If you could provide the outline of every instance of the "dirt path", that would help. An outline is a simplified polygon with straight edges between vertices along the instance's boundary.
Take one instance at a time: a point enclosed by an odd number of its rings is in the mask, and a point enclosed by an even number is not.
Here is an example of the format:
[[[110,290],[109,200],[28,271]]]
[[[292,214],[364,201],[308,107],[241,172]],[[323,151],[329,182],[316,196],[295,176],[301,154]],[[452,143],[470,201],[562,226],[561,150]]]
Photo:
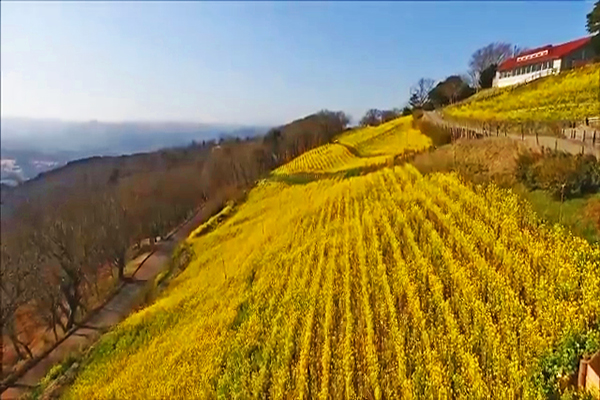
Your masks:
[[[529,135],[522,136],[514,133],[509,133],[506,137],[523,142],[531,149],[541,149],[542,147],[560,150],[572,154],[579,154],[583,152],[586,154],[592,154],[600,159],[600,141],[597,141],[595,147],[589,139],[584,143],[580,140],[559,138],[547,136],[539,136],[537,137]],[[438,125],[461,127],[461,126],[446,120],[437,112],[425,112],[424,116],[428,121]],[[474,128],[468,128],[473,130]]]
[[[114,297],[88,321],[77,329],[53,350],[30,369],[18,380],[16,385],[3,392],[0,398],[3,400],[16,399],[35,386],[47,373],[54,365],[60,362],[72,352],[87,347],[93,343],[107,330],[115,325],[129,315],[144,287],[145,282],[154,278],[164,267],[175,247],[189,235],[203,220],[202,212],[198,212],[194,217],[182,225],[168,240],[158,243],[155,252],[147,258],[135,273],[131,282],[126,283]]]

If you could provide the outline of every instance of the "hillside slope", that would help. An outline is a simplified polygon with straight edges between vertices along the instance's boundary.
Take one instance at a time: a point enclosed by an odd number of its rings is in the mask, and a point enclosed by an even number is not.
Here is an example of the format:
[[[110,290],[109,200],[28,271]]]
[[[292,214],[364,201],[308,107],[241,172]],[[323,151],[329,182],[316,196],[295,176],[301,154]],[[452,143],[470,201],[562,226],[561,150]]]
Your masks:
[[[78,379],[64,396],[71,399],[180,398],[428,398],[444,397],[475,398],[532,398],[541,394],[530,375],[539,357],[568,331],[586,331],[600,318],[600,250],[558,228],[539,225],[534,214],[512,192],[496,189],[470,189],[454,175],[438,174],[423,176],[412,166],[408,165],[348,178],[333,177],[295,186],[272,180],[262,181],[228,220],[208,234],[188,239],[198,256],[153,305],[130,317],[102,339]]]
[[[587,117],[600,116],[600,62],[591,65],[552,76],[542,78],[527,84],[514,87],[502,88],[493,88],[484,90],[456,105],[448,107],[444,110],[447,116],[487,121],[491,120],[526,121],[540,121],[583,120]]]

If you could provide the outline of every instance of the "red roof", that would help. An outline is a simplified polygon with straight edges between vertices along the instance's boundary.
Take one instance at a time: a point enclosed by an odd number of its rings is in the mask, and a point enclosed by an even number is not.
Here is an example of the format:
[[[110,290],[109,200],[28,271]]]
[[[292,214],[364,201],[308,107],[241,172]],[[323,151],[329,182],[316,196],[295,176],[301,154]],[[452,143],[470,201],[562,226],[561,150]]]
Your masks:
[[[524,52],[516,57],[511,58],[504,61],[498,66],[498,71],[502,71],[511,70],[516,67],[526,66],[532,64],[558,59],[586,45],[592,40],[590,36],[554,46],[552,45],[548,45]]]

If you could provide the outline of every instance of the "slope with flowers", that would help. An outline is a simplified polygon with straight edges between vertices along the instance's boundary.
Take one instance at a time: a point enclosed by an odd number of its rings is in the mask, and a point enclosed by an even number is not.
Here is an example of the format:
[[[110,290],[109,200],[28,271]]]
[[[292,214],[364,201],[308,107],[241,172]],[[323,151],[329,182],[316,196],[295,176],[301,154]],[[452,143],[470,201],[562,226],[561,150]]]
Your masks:
[[[444,111],[447,116],[458,118],[483,121],[540,121],[544,122],[569,120],[571,121],[600,116],[600,62],[583,67],[539,79],[524,85],[504,88],[495,88],[484,90],[462,102],[453,106],[447,107]]]
[[[533,376],[540,357],[571,331],[596,334],[600,315],[600,250],[560,228],[542,225],[529,207],[510,191],[467,186],[453,174],[422,175],[410,164],[353,177],[333,176],[300,185],[290,185],[273,179],[261,182],[228,220],[209,233],[187,239],[198,255],[153,305],[128,318],[99,342],[78,378],[63,397],[70,399],[257,398],[373,398],[542,398],[547,394]],[[353,140],[352,134],[339,140]]]
[[[422,151],[430,147],[432,143],[430,138],[424,135],[412,126],[412,116],[395,119],[375,127],[368,126],[352,130],[339,136],[334,143],[327,144],[314,149],[303,154],[272,172],[274,176],[284,176],[298,174],[332,174],[369,167],[383,166],[393,163],[395,157],[406,153]]]

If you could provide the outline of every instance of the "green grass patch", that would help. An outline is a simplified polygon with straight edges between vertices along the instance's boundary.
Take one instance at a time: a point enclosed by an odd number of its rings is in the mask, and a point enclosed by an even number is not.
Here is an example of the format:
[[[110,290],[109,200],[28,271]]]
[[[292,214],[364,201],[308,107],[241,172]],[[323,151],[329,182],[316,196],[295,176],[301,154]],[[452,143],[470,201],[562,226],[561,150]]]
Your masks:
[[[32,390],[26,398],[32,400],[36,400],[40,398],[48,387],[58,378],[64,374],[76,361],[80,360],[81,356],[80,352],[72,352],[59,363],[55,364],[48,372],[40,381],[36,387]]]
[[[544,220],[552,224],[559,223],[569,228],[575,234],[584,238],[592,243],[596,243],[600,242],[600,233],[594,225],[592,221],[586,216],[586,208],[589,202],[595,199],[600,199],[600,193],[584,197],[565,200],[564,202],[557,200],[548,192],[541,190],[528,191],[521,183],[515,186],[514,190],[520,194],[530,202],[537,215]]]
[[[224,221],[232,215],[235,207],[233,203],[229,203],[221,210],[215,215],[211,217],[208,221],[201,225],[193,232],[191,236],[195,238],[206,234],[210,232],[215,229],[218,225]]]

